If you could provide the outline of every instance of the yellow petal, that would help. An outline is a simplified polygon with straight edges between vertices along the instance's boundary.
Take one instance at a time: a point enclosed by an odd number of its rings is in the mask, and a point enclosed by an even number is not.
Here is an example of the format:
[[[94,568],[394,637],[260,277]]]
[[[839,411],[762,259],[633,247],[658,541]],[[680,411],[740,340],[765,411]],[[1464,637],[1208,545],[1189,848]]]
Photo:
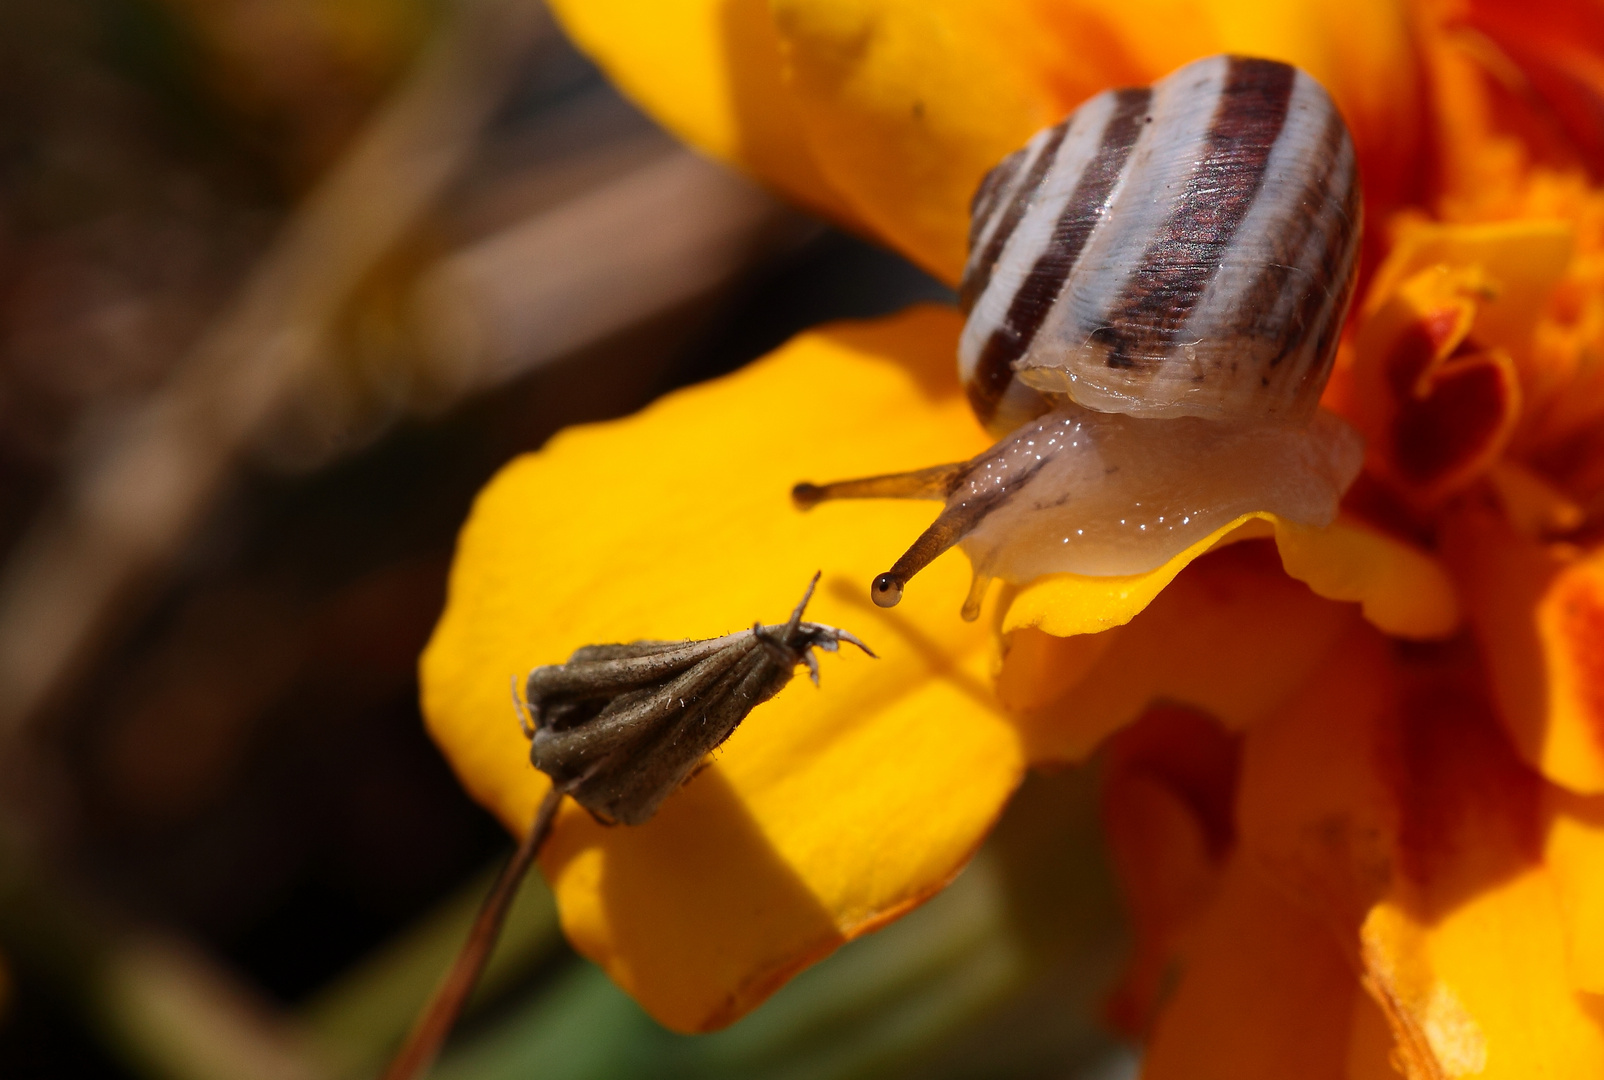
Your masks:
[[[1545,847],[1545,861],[1553,877],[1564,921],[1572,986],[1593,995],[1604,995],[1604,885],[1604,796],[1580,796],[1551,787],[1548,792],[1550,820]]]
[[[797,136],[799,117],[793,97],[783,84],[779,42],[766,0],[552,0],[551,8],[578,46],[592,56],[626,94],[682,139],[721,160],[747,170],[807,206],[854,225],[853,213],[821,176],[806,141]]]
[[[986,170],[1089,96],[1107,87],[1149,83],[1191,60],[1218,52],[1237,52],[1287,60],[1306,69],[1330,89],[1353,126],[1372,196],[1396,191],[1402,163],[1412,156],[1416,93],[1405,14],[1391,0],[1274,4],[1253,0],[1074,0],[1050,5],[1021,0],[772,0],[805,135],[821,170],[858,216],[898,248],[947,281],[957,281],[964,260],[969,200]]]
[[[1285,571],[1325,599],[1358,603],[1365,619],[1381,631],[1397,637],[1425,640],[1449,637],[1458,629],[1462,616],[1459,598],[1451,579],[1439,560],[1355,518],[1343,518],[1327,529],[1280,521],[1276,525],[1276,543]]]
[[[1447,269],[1474,268],[1483,275],[1474,310],[1474,332],[1480,344],[1502,347],[1524,361],[1529,355],[1532,335],[1549,297],[1565,273],[1575,246],[1575,226],[1563,220],[1527,219],[1480,224],[1446,224],[1406,216],[1395,230],[1392,248],[1370,287],[1364,307],[1367,318],[1418,273],[1436,267]],[[1416,299],[1417,309],[1429,306]]]
[[[1125,623],[1145,607],[1191,562],[1219,545],[1273,534],[1286,572],[1307,584],[1316,594],[1334,600],[1359,603],[1366,618],[1385,632],[1409,638],[1437,638],[1453,633],[1460,619],[1457,597],[1446,573],[1434,558],[1355,519],[1343,518],[1325,529],[1298,525],[1261,512],[1245,515],[1209,535],[1157,569],[1138,575],[1102,578],[1060,573],[1039,578],[1013,593],[1001,626],[1004,633],[1031,626],[1057,636],[1096,633]]]
[[[938,560],[896,610],[876,608],[866,584],[929,521],[930,508],[903,502],[834,504],[803,514],[790,507],[789,488],[799,478],[903,469],[968,457],[986,442],[956,383],[952,353],[959,317],[947,309],[922,309],[873,324],[837,326],[808,334],[735,376],[671,395],[633,418],[566,431],[541,452],[514,461],[481,493],[460,542],[445,614],[421,663],[428,726],[471,793],[516,830],[524,829],[545,784],[529,765],[508,697],[508,679],[590,643],[709,636],[785,617],[814,569],[826,571],[808,617],[855,631],[881,655],[824,657],[821,689],[800,678],[751,715],[706,768],[645,827],[606,829],[569,806],[542,858],[570,938],[665,1024],[685,1031],[730,1023],[804,965],[928,897],[960,869],[1022,775],[1020,740],[989,689],[989,633],[957,615],[969,571],[957,552]]]
[[[1576,991],[1568,951],[1566,911],[1553,874],[1543,865],[1545,784],[1515,753],[1484,696],[1470,653],[1404,658],[1399,667],[1406,681],[1390,751],[1378,756],[1378,773],[1392,788],[1400,823],[1384,899],[1371,910],[1360,929],[1361,957],[1369,986],[1392,1024],[1403,1059],[1423,1064],[1409,1075],[1495,1078],[1604,1075],[1604,1002]]]
[[[1559,902],[1549,877],[1539,869],[1527,869],[1471,897],[1437,920],[1425,920],[1397,901],[1376,906],[1361,931],[1366,974],[1393,1022],[1404,1057],[1430,1060],[1439,1071],[1409,1074],[1487,1080],[1522,1080],[1535,1076],[1575,1077],[1604,1075],[1604,1002],[1571,989]]]

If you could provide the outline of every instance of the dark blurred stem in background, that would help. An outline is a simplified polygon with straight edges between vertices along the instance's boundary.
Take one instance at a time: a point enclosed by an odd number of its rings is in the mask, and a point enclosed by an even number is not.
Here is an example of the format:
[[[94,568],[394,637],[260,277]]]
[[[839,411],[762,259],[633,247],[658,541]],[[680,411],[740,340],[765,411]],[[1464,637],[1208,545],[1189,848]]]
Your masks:
[[[71,472],[59,495],[17,546],[0,577],[0,742],[17,742],[30,721],[77,669],[119,611],[175,555],[241,457],[329,351],[332,322],[363,278],[405,235],[460,170],[530,47],[550,27],[549,16],[532,0],[461,0],[404,85],[291,217],[235,302],[218,319],[161,389]]]
[[[382,1080],[417,1080],[428,1072],[463,1011],[482,974],[499,939],[514,900],[546,840],[565,794],[554,782],[543,797],[532,824],[488,892],[459,951],[382,1076]]]
[[[329,352],[330,326],[358,284],[413,226],[459,171],[532,44],[551,27],[545,11],[529,0],[463,0],[404,84],[289,220],[243,290],[157,392],[79,464],[12,553],[0,578],[0,747],[5,775],[21,778],[29,768],[28,724],[71,676],[86,666],[90,651],[180,549],[243,454]],[[22,961],[83,1010],[122,1057],[155,1076],[309,1080],[336,1075],[296,1026],[191,946],[130,927],[59,894],[40,860],[14,841],[0,850],[0,928]]]

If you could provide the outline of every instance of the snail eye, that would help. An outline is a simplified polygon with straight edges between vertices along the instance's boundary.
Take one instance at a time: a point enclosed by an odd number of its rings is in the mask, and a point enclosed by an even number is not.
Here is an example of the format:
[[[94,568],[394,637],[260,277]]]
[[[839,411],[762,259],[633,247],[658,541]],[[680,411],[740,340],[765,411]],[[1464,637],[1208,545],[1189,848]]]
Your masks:
[[[871,587],[871,595],[877,606],[884,607],[893,607],[899,603],[903,595],[904,583],[892,574],[888,572],[880,575],[875,579]]]

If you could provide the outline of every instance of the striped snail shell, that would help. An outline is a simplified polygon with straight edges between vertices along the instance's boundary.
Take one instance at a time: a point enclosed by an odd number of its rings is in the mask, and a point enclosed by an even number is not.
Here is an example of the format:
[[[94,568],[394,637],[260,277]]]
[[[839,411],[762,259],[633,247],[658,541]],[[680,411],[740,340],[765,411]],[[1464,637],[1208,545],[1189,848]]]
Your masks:
[[[1187,65],[1150,87],[1106,90],[1001,162],[982,182],[973,202],[969,258],[959,296],[968,316],[959,344],[959,372],[978,420],[1004,440],[969,462],[824,486],[797,485],[798,505],[846,497],[923,497],[947,503],[936,521],[871,589],[877,603],[894,605],[911,575],[953,544],[962,544],[976,571],[965,615],[974,618],[991,577],[1023,582],[1045,573],[1130,574],[1152,569],[1243,513],[1260,510],[1309,524],[1328,524],[1362,463],[1360,439],[1341,420],[1318,410],[1354,285],[1361,225],[1361,199],[1354,148],[1341,116],[1325,90],[1306,73],[1277,61],[1217,55]]]
[[[1062,394],[1090,409],[1146,417],[1276,417],[1301,422],[1311,417],[1327,378],[1355,276],[1362,208],[1354,148],[1344,122],[1326,91],[1310,76],[1284,63],[1218,55],[1185,66],[1151,87],[1105,91],[1004,160],[983,180],[973,203],[969,258],[960,291],[968,317],[959,348],[960,373],[979,419],[1002,432],[1043,411],[1041,393]]]

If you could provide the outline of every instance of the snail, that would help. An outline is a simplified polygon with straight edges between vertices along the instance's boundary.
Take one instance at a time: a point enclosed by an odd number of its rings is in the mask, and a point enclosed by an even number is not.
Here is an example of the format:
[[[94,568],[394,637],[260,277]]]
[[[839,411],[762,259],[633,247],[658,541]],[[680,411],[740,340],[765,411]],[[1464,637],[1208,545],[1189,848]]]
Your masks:
[[[1155,568],[1242,513],[1266,510],[1293,522],[1328,525],[1362,464],[1362,440],[1341,419],[1318,409],[1356,278],[1362,207],[1354,147],[1342,117],[1324,88],[1302,70],[1270,60],[1221,55],[1190,63],[1149,87],[1104,91],[1005,159],[984,178],[972,202],[969,255],[958,296],[967,317],[959,342],[959,370],[976,417],[1002,441],[972,460],[909,472],[792,489],[799,509],[841,498],[927,498],[946,502],[938,518],[870,589],[877,605],[894,606],[911,577],[950,546],[962,545],[975,571],[963,616],[974,619],[992,578],[1021,583],[1043,574],[1126,575]]]

